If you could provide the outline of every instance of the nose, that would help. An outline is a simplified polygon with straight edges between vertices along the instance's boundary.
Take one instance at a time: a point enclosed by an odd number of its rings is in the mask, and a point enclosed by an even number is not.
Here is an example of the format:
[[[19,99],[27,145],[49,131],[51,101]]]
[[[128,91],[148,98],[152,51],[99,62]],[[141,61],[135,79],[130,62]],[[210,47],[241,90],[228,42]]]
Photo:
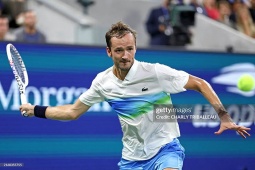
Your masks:
[[[123,59],[128,59],[129,53],[127,50],[125,50],[123,55],[122,58]]]

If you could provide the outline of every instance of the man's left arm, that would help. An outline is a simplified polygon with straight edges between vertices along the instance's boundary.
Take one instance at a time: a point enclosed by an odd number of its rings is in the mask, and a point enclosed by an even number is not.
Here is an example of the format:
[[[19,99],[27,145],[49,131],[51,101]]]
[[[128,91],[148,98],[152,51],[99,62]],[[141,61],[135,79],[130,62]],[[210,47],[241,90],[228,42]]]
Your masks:
[[[224,131],[229,129],[234,130],[244,138],[246,138],[246,136],[250,136],[250,134],[246,131],[251,129],[241,126],[236,125],[231,118],[225,109],[217,95],[209,83],[202,79],[191,75],[189,75],[189,77],[188,81],[184,87],[185,89],[194,90],[200,92],[209,102],[214,108],[218,114],[219,117],[221,122],[220,127],[220,129],[214,133],[218,135],[220,134]]]

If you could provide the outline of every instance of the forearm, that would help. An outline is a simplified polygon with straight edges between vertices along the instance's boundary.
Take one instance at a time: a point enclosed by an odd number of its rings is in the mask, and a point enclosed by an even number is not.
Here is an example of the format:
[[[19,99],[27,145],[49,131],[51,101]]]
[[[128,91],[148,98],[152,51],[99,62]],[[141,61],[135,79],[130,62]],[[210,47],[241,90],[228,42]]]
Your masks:
[[[208,101],[213,107],[217,113],[220,118],[225,115],[227,114],[227,112],[225,108],[221,102],[219,98],[209,83],[204,80],[201,81],[203,81],[202,83],[202,87],[200,92],[202,93],[202,94]]]
[[[220,125],[220,129],[214,133],[218,135],[220,134],[224,131],[228,129],[236,130],[238,134],[239,134],[244,138],[246,138],[246,135],[249,136],[251,135],[245,130],[250,130],[250,128],[248,128],[236,125],[233,121],[230,116],[225,109],[217,95],[209,83],[204,80],[194,76],[190,75],[187,84],[183,87],[186,89],[196,90],[197,91],[201,93],[209,102],[214,108],[218,114],[220,118],[221,123]]]
[[[188,84],[186,86],[187,89],[190,89],[195,90],[201,93],[213,107],[217,113],[220,118],[221,118],[225,115],[228,115],[226,110],[221,102],[219,98],[211,86],[208,82],[204,80],[194,76],[190,76]]]
[[[43,118],[58,120],[73,120],[77,119],[85,112],[91,107],[84,104],[78,99],[74,104],[70,104],[66,105],[52,107],[36,106],[31,105],[27,104],[21,106],[20,108],[21,112],[25,112],[30,116],[34,116],[38,117]]]
[[[64,106],[48,107],[47,108],[45,114],[45,115],[47,119],[62,120],[74,120],[78,118],[80,116],[74,113],[76,112],[72,109],[72,105],[62,105]]]

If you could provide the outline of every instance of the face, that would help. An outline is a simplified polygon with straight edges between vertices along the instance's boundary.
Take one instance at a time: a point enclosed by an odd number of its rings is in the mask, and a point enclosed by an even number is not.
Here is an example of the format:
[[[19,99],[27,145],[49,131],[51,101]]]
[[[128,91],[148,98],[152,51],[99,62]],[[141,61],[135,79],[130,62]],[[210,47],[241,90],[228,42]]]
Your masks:
[[[29,27],[34,27],[36,24],[36,14],[35,13],[31,11],[32,12],[26,12],[24,15],[24,24]]]
[[[220,4],[219,6],[219,10],[220,14],[225,15],[230,15],[230,12],[231,14],[230,8],[228,4]]]
[[[111,38],[111,44],[112,44],[110,48],[108,46],[107,49],[107,53],[109,57],[111,57],[114,63],[114,66],[121,71],[129,71],[134,62],[134,59],[136,51],[136,47],[135,40],[134,36],[130,33],[127,34],[121,38],[117,38],[115,37]]]
[[[171,4],[171,0],[164,0],[163,3],[164,6],[167,7]]]
[[[0,34],[4,34],[3,35],[8,31],[9,26],[8,25],[9,23],[7,18],[0,18]]]
[[[250,2],[252,7],[255,7],[255,0],[251,0]]]

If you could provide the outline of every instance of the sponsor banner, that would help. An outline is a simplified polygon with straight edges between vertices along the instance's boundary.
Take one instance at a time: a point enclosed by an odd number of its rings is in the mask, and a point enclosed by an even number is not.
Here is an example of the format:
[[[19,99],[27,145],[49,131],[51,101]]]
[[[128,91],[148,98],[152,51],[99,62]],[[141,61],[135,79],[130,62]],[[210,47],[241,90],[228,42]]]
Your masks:
[[[116,114],[105,101],[95,105],[77,121],[64,122],[32,118],[22,118],[19,111],[20,102],[18,88],[6,56],[5,49],[6,43],[0,42],[0,49],[0,164],[29,167],[33,169],[40,169],[39,163],[43,169],[50,169],[54,167],[65,169],[72,167],[76,169],[100,169],[104,167],[110,167],[105,169],[118,169],[117,164],[120,159],[122,146],[121,139],[122,134],[119,121]],[[32,104],[53,106],[73,103],[85,91],[89,88],[94,77],[100,72],[112,66],[112,61],[106,54],[105,47],[79,46],[40,44],[30,44],[14,43],[20,53],[26,65],[29,78],[29,84],[26,91],[28,101]],[[183,116],[173,118],[180,122],[181,135],[180,140],[186,150],[186,162],[183,169],[192,170],[200,166],[204,167],[206,160],[209,166],[203,169],[254,169],[255,165],[251,160],[255,158],[254,136],[244,140],[233,131],[226,132],[217,137],[213,133],[219,129],[219,122],[213,109],[199,92],[188,91],[171,95],[175,112],[181,112]],[[241,54],[160,50],[138,49],[136,59],[141,61],[164,64],[176,69],[185,71],[191,74],[202,78],[209,82],[216,92],[233,119],[237,124],[246,126],[254,129],[254,107],[255,91],[245,92],[238,90],[236,86],[238,79],[242,74],[252,74],[255,78],[255,57],[250,54]],[[169,121],[163,120],[167,115],[167,109],[161,108],[161,119],[156,121]],[[199,117],[184,118],[191,112]],[[222,159],[227,165],[216,166]],[[195,159],[196,165],[192,164]]]

